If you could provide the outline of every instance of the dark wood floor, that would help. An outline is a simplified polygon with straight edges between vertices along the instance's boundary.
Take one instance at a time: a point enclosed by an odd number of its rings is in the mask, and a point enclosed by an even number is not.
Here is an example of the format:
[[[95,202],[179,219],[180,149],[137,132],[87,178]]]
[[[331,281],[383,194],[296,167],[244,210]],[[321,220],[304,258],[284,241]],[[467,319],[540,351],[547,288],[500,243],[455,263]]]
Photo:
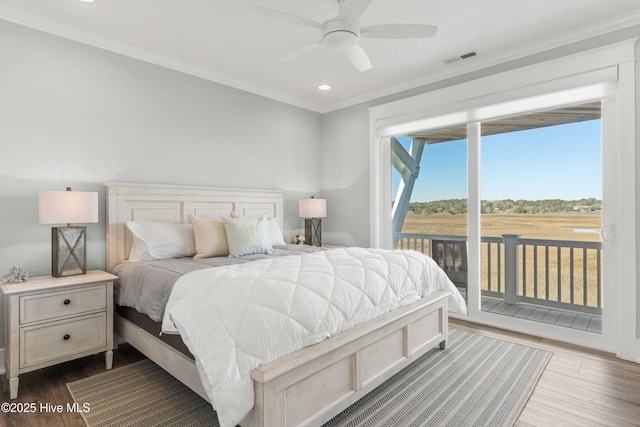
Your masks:
[[[33,427],[37,426],[56,427],[82,427],[86,425],[79,414],[67,411],[66,403],[74,403],[66,386],[67,383],[106,371],[104,363],[104,353],[68,362],[48,368],[20,375],[18,398],[14,400],[9,399],[8,381],[2,375],[2,403],[36,403],[36,413],[8,413],[0,412],[0,426],[13,427]],[[113,367],[117,368],[142,359],[145,357],[132,347],[126,344],[120,346],[114,353]],[[63,409],[61,414],[40,409],[47,404],[54,405],[62,405]],[[16,409],[21,405],[15,405]]]

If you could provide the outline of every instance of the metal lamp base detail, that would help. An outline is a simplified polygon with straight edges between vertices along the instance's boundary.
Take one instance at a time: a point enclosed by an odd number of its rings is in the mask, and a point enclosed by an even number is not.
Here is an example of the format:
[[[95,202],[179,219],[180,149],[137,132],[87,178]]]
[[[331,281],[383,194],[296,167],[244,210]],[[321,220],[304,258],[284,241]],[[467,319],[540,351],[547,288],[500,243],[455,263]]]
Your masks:
[[[86,226],[70,226],[66,227],[52,227],[52,275],[55,277],[63,277],[84,274],[86,273]]]
[[[315,218],[306,218],[305,221],[305,241],[307,245],[316,246],[321,246],[321,219]]]

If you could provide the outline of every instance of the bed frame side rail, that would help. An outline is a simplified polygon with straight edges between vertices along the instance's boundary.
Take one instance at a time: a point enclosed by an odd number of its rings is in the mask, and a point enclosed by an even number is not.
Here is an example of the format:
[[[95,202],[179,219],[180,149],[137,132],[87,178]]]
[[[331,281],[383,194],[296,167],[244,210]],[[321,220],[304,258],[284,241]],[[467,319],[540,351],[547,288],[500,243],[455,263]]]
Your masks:
[[[203,398],[208,401],[209,399],[201,382],[193,360],[138,326],[118,314],[114,314],[114,331],[118,335],[125,341],[144,354],[152,361],[179,380]]]

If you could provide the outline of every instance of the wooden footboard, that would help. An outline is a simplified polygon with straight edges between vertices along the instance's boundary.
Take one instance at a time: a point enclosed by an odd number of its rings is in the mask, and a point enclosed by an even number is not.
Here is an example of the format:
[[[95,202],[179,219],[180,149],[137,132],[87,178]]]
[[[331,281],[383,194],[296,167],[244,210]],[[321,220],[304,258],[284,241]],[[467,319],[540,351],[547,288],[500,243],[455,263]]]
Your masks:
[[[436,345],[443,349],[448,332],[447,301],[449,291],[442,291],[411,305],[401,308],[341,333],[320,343],[303,349],[255,369],[251,374],[255,385],[254,426],[283,426],[320,425],[333,417]]]
[[[255,401],[253,413],[243,425],[279,427],[306,425],[320,425],[333,417],[426,352],[437,346],[443,349],[448,334],[447,291],[440,291],[413,304],[403,307],[343,332],[320,343],[307,347],[255,369],[250,376],[254,379]],[[114,325],[117,334],[160,366],[204,398],[208,399],[198,376],[194,361],[124,318],[116,315]]]

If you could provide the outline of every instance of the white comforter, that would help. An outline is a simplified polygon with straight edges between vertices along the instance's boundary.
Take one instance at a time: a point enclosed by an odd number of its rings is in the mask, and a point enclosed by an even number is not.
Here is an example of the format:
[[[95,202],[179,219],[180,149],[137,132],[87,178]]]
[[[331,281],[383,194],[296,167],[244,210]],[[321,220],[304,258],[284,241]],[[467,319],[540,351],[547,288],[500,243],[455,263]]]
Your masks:
[[[179,333],[194,356],[201,380],[217,413],[222,427],[234,426],[250,412],[254,403],[253,387],[250,372],[260,365],[290,353],[305,346],[319,342],[346,329],[401,306],[415,302],[423,296],[442,289],[450,290],[452,294],[449,301],[450,309],[466,315],[465,303],[455,287],[432,259],[413,251],[396,251],[356,248],[330,250],[309,254],[261,260],[246,264],[212,268],[188,273],[176,282],[166,307],[162,328],[164,333]]]

